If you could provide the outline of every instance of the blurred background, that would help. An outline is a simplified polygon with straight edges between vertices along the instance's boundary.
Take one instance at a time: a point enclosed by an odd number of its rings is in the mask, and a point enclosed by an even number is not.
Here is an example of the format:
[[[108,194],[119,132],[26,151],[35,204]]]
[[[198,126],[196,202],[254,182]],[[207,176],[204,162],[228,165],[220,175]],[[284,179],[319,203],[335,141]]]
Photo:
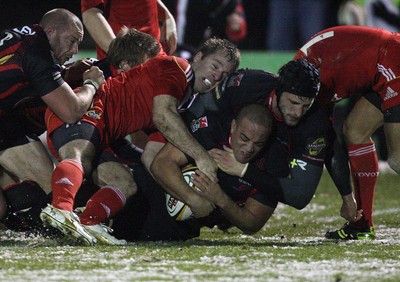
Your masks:
[[[297,49],[303,44],[305,39],[309,37],[319,30],[339,24],[337,15],[339,7],[343,0],[242,0],[242,5],[245,19],[247,26],[247,34],[237,43],[240,49],[246,49],[255,50],[280,49],[273,46],[266,41],[276,33],[270,29],[275,27],[281,42],[285,36],[285,33],[281,34],[282,29],[290,28],[293,33],[297,33],[296,37],[290,40],[296,43],[290,46],[289,41],[283,42],[282,46],[286,45],[291,48],[280,48],[286,50]],[[68,9],[80,17],[80,0],[74,0],[0,0],[1,5],[0,28],[2,30],[6,28],[19,26],[27,24],[37,23],[45,12],[53,8],[60,7]],[[224,11],[220,11],[220,14],[210,15],[213,19],[209,20],[205,19],[208,10],[210,14],[220,7],[221,3],[230,1],[222,1],[195,0],[189,1],[187,16],[198,23],[218,24],[224,21]],[[177,8],[185,1],[169,0],[165,0],[164,3],[170,10],[177,17]],[[94,49],[94,44],[87,32],[84,41],[81,46],[81,49]],[[313,22],[313,26],[307,27],[299,21],[301,18],[303,22]],[[291,13],[298,14],[292,17]],[[286,22],[283,27],[284,20]],[[191,1],[194,5],[190,4]]]

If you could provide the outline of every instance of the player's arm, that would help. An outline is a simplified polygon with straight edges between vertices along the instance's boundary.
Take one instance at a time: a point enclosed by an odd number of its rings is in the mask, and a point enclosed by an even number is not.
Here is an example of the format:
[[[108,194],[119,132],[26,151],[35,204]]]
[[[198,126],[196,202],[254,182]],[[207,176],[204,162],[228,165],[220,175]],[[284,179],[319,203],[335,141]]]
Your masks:
[[[200,189],[200,194],[206,198],[222,211],[231,224],[233,224],[244,232],[250,234],[257,232],[264,226],[266,222],[273,212],[274,209],[263,204],[250,197],[246,201],[244,205],[240,206],[236,203],[225,193],[224,193],[219,184],[209,178],[203,173],[200,171],[196,171],[196,175],[192,179],[194,185]]]
[[[102,71],[97,67],[92,67],[83,74],[83,80],[86,81],[79,91],[75,93],[67,83],[64,83],[49,93],[41,97],[42,99],[47,105],[60,119],[66,123],[74,123],[80,120],[91,104],[94,96],[97,90],[105,81]]]
[[[176,24],[175,20],[173,16],[168,9],[162,2],[163,1],[159,0],[157,2],[159,22],[160,22],[160,30],[161,34],[160,37],[160,41],[162,44],[164,49],[167,54],[171,55],[175,52],[177,45],[177,35]]]
[[[105,18],[102,10],[96,7],[92,7],[82,12],[82,19],[85,26],[88,31],[93,39],[100,48],[107,53],[110,44],[112,40],[116,37],[111,27]]]
[[[196,164],[199,168],[201,170],[212,178],[216,180],[216,174],[217,166],[216,164],[208,153],[197,141],[190,133],[186,127],[182,119],[177,111],[178,100],[169,95],[159,95],[153,98],[153,121],[157,128],[164,136],[167,140],[186,154],[195,160]]]
[[[180,167],[188,162],[184,153],[169,143],[167,143],[156,156],[150,167],[150,170],[156,181],[170,194],[184,202],[188,205],[196,217],[203,217],[208,215],[212,212],[213,208],[210,202],[196,193],[194,191],[186,182],[183,177]]]

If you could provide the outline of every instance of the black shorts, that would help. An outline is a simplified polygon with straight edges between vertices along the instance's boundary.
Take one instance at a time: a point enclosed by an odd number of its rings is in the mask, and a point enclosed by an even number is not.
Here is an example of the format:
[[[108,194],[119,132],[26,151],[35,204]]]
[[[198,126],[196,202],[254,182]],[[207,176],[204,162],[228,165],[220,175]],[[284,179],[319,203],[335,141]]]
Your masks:
[[[127,201],[126,207],[113,218],[111,226],[114,230],[113,235],[118,238],[130,241],[178,241],[187,240],[191,238],[198,237],[200,233],[201,224],[195,219],[184,221],[177,221],[168,214],[166,207],[166,200],[164,191],[153,179],[142,165],[133,165],[134,177],[138,187],[138,193]]]
[[[387,123],[399,123],[400,121],[400,105],[398,105],[391,108],[390,108],[383,112],[384,116],[384,122]],[[382,102],[382,99],[377,93],[373,92],[368,93],[363,96],[372,104],[381,111]]]
[[[95,148],[99,148],[101,140],[100,134],[98,128],[91,124],[87,122],[79,122],[74,124],[65,124],[61,126],[54,130],[50,137],[52,141],[55,150],[58,152],[61,147],[71,141],[79,139],[87,140],[91,142],[95,147]]]
[[[373,105],[378,109],[381,111],[382,103],[382,98],[375,92],[371,91],[364,94],[363,95],[364,98],[366,99]]]
[[[20,115],[16,114],[14,115],[9,115],[0,117],[0,151],[13,147],[21,145],[26,144],[33,140],[35,141],[39,141],[38,135],[34,134],[28,124],[25,121],[24,117]]]

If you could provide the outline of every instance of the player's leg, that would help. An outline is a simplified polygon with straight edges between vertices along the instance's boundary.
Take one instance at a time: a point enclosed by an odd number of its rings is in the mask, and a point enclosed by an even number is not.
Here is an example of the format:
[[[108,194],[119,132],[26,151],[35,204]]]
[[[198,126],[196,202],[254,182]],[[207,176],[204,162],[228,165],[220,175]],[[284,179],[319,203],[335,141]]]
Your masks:
[[[96,148],[100,143],[100,134],[98,129],[92,124],[86,122],[82,122],[72,125],[65,125],[60,127],[53,131],[49,137],[52,145],[59,155],[60,161],[54,170],[51,179],[53,193],[52,204],[46,207],[41,214],[41,218],[46,225],[50,225],[58,229],[69,237],[87,245],[91,245],[95,243],[96,239],[86,231],[84,227],[80,225],[78,217],[73,212],[74,200],[84,178],[84,174],[90,174],[92,169],[92,162],[96,154]]]
[[[365,237],[369,239],[374,237],[372,212],[373,208],[374,194],[379,173],[378,160],[377,154],[374,143],[371,138],[372,134],[383,124],[383,115],[379,108],[380,104],[379,97],[376,93],[371,93],[366,96],[362,97],[358,100],[346,119],[344,124],[343,131],[346,141],[349,158],[350,168],[353,181],[354,194],[357,204],[357,209],[363,209],[363,217],[356,222],[349,223],[349,226],[355,230],[366,231],[354,236],[350,239],[362,239],[362,234],[366,234]]]
[[[384,117],[385,115],[384,122],[384,129],[385,133],[388,152],[388,162],[391,168],[398,174],[400,174],[400,148],[399,144],[400,132],[400,106],[396,106],[391,108],[385,112]]]
[[[50,181],[54,166],[52,161],[45,148],[41,142],[35,140],[21,145],[8,148],[0,153],[0,165],[6,170],[14,175],[21,180],[31,180],[36,182],[47,193],[51,192],[51,185]]]
[[[127,241],[118,240],[109,234],[113,231],[101,224],[114,217],[117,213],[123,209],[126,203],[126,199],[136,194],[137,190],[136,183],[134,182],[132,173],[126,166],[116,161],[107,161],[99,164],[93,173],[93,181],[101,188],[90,198],[86,205],[84,212],[81,214],[80,219],[81,223],[97,238],[99,243],[110,245],[118,245],[125,244]],[[104,152],[102,156],[108,153]]]

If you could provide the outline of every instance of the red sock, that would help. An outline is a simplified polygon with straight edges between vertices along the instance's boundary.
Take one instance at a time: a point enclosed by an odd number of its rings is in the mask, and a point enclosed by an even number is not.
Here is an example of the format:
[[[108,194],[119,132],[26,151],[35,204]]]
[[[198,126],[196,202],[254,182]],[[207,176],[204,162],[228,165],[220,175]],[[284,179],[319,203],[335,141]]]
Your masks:
[[[378,178],[379,171],[377,154],[375,148],[374,141],[367,144],[353,144],[347,146],[349,157],[350,166],[352,174],[355,198],[359,209],[363,209],[363,218],[352,225],[356,227],[363,228],[367,226],[373,226],[372,212],[374,200],[374,194]]]
[[[104,186],[93,195],[89,200],[86,205],[85,211],[81,214],[80,219],[81,223],[85,225],[93,225],[101,223],[112,217],[123,208],[126,202],[126,198],[124,194],[117,188],[112,186]]]
[[[63,210],[72,211],[75,197],[82,183],[83,179],[83,169],[81,164],[73,160],[68,159],[60,162],[55,169],[52,175],[52,179],[51,180],[53,193],[52,204],[55,207]]]

